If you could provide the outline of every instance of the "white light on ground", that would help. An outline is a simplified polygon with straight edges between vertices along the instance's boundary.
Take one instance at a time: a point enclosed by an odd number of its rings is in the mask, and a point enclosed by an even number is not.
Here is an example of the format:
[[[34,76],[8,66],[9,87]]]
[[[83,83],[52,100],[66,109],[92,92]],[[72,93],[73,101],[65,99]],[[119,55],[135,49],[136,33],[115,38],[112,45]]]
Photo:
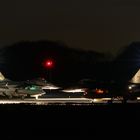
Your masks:
[[[55,86],[51,85],[47,85],[49,86],[43,86],[42,89],[47,89],[52,90],[55,89],[53,90],[57,89],[60,89],[60,87]]]
[[[83,89],[68,89],[64,90],[61,91],[69,93],[74,93],[85,92],[85,90]]]
[[[38,98],[38,100],[37,100],[33,98],[27,98],[23,100],[19,99],[17,99],[13,100],[15,99],[9,100],[0,100],[0,104],[18,104],[22,103],[23,105],[23,103],[33,105],[33,104],[36,105],[48,105],[49,103],[53,104],[53,103],[57,104],[56,103],[62,104],[71,103],[72,105],[74,104],[78,105],[77,104],[83,105],[81,104],[85,103],[83,104],[88,103],[86,104],[92,103],[92,100],[91,99],[81,98],[44,98],[42,99]]]
[[[3,99],[1,102],[0,100],[0,104],[20,104],[22,102],[18,101],[14,101],[6,100],[4,101]]]
[[[92,100],[94,101],[92,102],[97,102],[108,101],[112,99],[110,98],[96,98]]]
[[[129,86],[128,89],[131,90],[132,88],[132,86]]]

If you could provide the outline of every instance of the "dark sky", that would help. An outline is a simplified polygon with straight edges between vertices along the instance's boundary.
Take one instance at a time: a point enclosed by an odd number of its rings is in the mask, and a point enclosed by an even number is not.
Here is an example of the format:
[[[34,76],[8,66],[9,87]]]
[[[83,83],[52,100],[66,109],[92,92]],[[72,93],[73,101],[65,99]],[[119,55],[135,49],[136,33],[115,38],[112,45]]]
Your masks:
[[[0,46],[1,46],[23,40],[42,40],[46,39],[51,40],[59,40],[65,42],[69,46],[77,48],[81,48],[99,51],[102,52],[108,52],[115,53],[123,46],[127,45],[133,41],[140,41],[140,0],[10,0],[1,0],[0,5]]]

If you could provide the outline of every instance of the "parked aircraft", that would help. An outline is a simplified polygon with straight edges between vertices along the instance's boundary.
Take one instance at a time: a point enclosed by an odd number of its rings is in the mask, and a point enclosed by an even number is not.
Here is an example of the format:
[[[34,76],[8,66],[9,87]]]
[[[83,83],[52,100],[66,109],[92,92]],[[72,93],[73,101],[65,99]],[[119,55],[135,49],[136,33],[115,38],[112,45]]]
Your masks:
[[[43,78],[35,78],[37,79],[27,80],[26,83],[28,85],[33,85],[41,87],[43,90],[56,90],[62,88],[54,85],[55,84],[50,83],[46,80]]]
[[[128,95],[127,93],[127,98],[136,99],[138,97],[140,97],[140,68],[137,72],[132,78],[129,82],[127,87]]]
[[[24,83],[26,82],[16,82],[5,78],[3,74],[0,71],[0,96],[4,96],[10,98],[18,97],[22,98],[29,97],[36,97],[34,98],[38,99],[38,97],[44,94],[46,93],[42,90],[42,88],[40,87],[33,87],[32,85],[28,86]]]
[[[140,98],[140,68],[132,77],[128,82],[117,81],[116,83],[116,81],[106,82],[100,82],[94,81],[89,84],[85,83],[87,84],[82,83],[82,86],[85,86],[85,84],[87,89],[85,96],[85,97],[90,98],[103,98],[107,97],[108,98],[112,98],[112,100],[116,98],[118,98],[124,101],[125,103],[128,100],[136,100],[139,96]]]

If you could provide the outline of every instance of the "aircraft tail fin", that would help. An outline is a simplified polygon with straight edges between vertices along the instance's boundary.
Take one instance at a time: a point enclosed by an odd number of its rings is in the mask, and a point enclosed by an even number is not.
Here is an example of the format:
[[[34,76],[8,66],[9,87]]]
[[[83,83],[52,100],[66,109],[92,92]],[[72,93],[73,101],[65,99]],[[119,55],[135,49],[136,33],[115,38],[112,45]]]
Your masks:
[[[3,81],[5,79],[4,75],[0,72],[0,81]]]
[[[134,75],[130,81],[131,83],[135,83],[136,84],[140,83],[140,68],[135,75]]]

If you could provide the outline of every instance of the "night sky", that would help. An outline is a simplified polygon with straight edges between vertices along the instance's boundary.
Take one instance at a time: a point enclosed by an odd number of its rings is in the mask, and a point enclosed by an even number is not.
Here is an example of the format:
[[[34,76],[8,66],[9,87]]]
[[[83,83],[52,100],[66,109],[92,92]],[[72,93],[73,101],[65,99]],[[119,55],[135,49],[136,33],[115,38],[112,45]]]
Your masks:
[[[40,0],[36,1],[32,0],[24,1],[26,0],[4,0],[0,2],[0,46],[2,46],[13,43],[18,41],[27,40],[48,40],[61,41],[66,43],[70,47],[94,50],[101,52],[110,52],[114,54],[120,50],[122,46],[128,45],[133,41],[140,41],[140,0],[77,0]]]

